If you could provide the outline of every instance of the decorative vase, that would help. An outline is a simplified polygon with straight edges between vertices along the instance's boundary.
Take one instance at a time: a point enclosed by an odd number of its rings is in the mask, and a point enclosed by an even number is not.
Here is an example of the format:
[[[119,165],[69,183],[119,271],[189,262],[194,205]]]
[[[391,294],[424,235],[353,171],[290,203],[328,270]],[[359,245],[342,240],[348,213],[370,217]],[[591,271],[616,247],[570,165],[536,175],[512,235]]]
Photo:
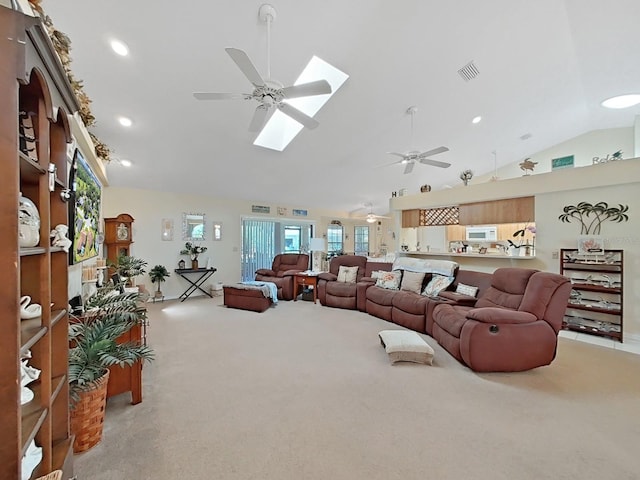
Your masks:
[[[194,259],[192,259],[192,269],[197,269],[199,268],[198,263],[198,259],[196,258]]]

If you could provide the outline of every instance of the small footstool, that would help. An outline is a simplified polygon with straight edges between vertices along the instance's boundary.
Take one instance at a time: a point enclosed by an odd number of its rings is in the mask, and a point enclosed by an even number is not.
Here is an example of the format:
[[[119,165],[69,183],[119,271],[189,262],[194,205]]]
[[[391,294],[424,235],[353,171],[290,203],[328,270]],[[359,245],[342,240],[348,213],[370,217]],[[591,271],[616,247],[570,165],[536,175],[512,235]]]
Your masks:
[[[239,284],[237,285],[223,285],[224,303],[227,307],[253,311],[260,313],[265,311],[271,306],[272,302],[271,298],[264,297],[263,288]]]
[[[385,330],[379,332],[380,339],[392,363],[402,361],[426,364],[431,365],[435,351],[416,332],[400,330]]]

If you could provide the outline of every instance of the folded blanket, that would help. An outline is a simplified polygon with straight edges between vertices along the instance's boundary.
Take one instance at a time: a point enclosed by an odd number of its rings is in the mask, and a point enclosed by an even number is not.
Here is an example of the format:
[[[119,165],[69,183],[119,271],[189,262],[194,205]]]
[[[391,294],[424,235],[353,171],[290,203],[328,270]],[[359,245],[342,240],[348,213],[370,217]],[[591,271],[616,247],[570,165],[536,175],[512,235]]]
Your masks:
[[[256,281],[244,281],[237,285],[233,285],[237,288],[242,288],[238,285],[245,285],[248,287],[259,287],[263,294],[267,298],[271,298],[273,303],[275,304],[278,302],[277,293],[277,288],[276,284],[272,282]]]
[[[458,266],[456,262],[445,260],[430,259],[407,257],[398,257],[393,263],[392,270],[405,270],[409,271],[430,273],[443,275],[448,277],[453,276],[455,271]]]

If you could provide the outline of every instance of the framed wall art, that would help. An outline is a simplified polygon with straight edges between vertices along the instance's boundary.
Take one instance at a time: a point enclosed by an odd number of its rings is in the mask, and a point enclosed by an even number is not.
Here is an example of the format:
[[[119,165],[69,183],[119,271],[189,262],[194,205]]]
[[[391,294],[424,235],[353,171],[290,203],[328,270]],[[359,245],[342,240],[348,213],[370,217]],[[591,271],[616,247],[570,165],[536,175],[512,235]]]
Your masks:
[[[69,231],[72,247],[70,254],[70,263],[75,264],[94,257],[98,255],[99,246],[97,241],[101,207],[101,184],[83,156],[80,150],[76,148],[71,169],[69,183],[71,187],[73,201],[69,202],[69,212],[70,226]]]

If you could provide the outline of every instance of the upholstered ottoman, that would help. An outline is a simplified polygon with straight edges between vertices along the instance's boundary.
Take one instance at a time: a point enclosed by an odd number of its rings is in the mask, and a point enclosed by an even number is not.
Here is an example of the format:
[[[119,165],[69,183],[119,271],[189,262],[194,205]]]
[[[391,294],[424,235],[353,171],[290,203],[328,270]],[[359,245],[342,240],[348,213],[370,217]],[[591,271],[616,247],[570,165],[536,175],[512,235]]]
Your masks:
[[[265,295],[265,288],[258,286],[239,284],[235,285],[223,285],[224,304],[228,307],[259,312],[263,312],[269,308],[273,300]]]
[[[386,351],[392,363],[402,361],[426,364],[431,365],[433,360],[434,352],[431,346],[426,343],[424,339],[415,332],[411,331],[397,330],[384,330],[379,333],[380,340]]]

